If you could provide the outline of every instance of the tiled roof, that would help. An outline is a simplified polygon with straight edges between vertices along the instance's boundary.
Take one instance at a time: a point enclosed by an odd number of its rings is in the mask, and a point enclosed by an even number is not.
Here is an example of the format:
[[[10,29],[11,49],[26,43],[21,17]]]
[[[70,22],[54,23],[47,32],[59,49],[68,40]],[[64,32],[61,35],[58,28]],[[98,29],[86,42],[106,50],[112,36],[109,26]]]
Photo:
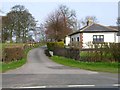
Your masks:
[[[120,36],[120,26],[108,26],[110,27],[118,30],[118,34],[116,35]]]
[[[114,29],[118,29],[118,26],[109,26],[109,27]]]
[[[91,25],[86,28],[82,29],[81,32],[115,32],[119,30],[112,28],[98,24],[95,24],[95,23]]]
[[[79,33],[92,33],[97,32],[95,33],[100,32],[118,32],[118,29],[113,28],[106,26],[101,25],[99,24],[93,23],[92,25],[86,26],[75,32],[69,35],[69,36]]]

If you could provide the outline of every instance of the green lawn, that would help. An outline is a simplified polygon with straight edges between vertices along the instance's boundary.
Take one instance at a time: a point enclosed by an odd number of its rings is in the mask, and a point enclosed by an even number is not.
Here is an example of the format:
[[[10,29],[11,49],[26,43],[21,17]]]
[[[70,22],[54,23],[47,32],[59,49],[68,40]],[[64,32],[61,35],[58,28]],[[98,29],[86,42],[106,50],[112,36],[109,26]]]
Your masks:
[[[103,72],[118,73],[118,63],[116,62],[111,62],[113,63],[107,62],[89,62],[75,61],[75,60],[62,57],[56,56],[54,56],[50,58],[54,61],[54,62],[68,66],[75,67],[88,70],[96,71]]]

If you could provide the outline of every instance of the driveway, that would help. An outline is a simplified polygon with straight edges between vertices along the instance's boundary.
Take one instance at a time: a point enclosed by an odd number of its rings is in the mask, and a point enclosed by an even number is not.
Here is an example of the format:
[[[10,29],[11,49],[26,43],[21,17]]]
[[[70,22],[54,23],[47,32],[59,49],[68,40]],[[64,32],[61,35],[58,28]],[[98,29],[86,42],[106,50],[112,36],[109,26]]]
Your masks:
[[[49,59],[44,53],[44,51],[45,47],[40,47],[42,48],[38,48],[31,50],[28,54],[27,59],[27,63],[21,67],[17,69],[13,70],[11,70],[7,72],[2,75],[2,87],[5,88],[25,87],[61,87],[97,87],[109,87],[118,86],[118,76],[117,74],[105,73],[101,73],[93,71],[86,70],[75,68],[73,68],[61,65],[54,62]]]

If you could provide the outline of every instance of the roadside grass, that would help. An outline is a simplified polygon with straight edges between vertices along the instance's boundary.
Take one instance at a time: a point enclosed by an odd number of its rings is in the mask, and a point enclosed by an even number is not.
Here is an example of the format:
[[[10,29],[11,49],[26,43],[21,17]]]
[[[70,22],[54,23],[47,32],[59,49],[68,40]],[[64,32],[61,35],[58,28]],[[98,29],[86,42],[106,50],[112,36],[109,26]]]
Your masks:
[[[84,58],[85,57],[89,56],[90,57],[95,57],[96,53],[95,55],[95,52],[87,52],[84,51],[80,52],[80,57]],[[110,53],[106,53],[104,52],[101,57],[104,58],[113,58],[113,57]],[[98,54],[97,53],[97,55],[98,55]]]
[[[0,72],[4,72],[3,73],[9,70],[14,69],[15,69],[22,66],[23,65],[27,62],[27,55],[30,50],[34,48],[40,47],[41,46],[45,44],[39,44],[34,47],[25,49],[24,51],[25,55],[25,58],[24,58],[20,60],[13,61],[8,63],[2,62],[0,62]],[[5,47],[2,48],[9,46],[10,45],[10,47],[13,45],[22,46],[23,44],[22,43],[18,44],[20,43],[16,44],[1,44]]]
[[[9,70],[14,69],[15,69],[22,66],[23,65],[27,62],[27,53],[33,48],[29,48],[24,51],[25,55],[25,58],[22,59],[17,61],[13,61],[8,63],[2,62],[0,64],[0,72],[4,72],[3,73]]]
[[[71,59],[63,57],[57,56],[53,56],[51,57],[50,57],[54,62],[65,65],[65,66],[69,66],[78,68],[83,69],[94,71],[103,72],[118,73],[118,64],[120,63],[114,62],[109,63],[111,62],[86,62],[78,61]]]
[[[15,69],[21,66],[26,63],[26,59],[21,59],[21,60],[9,62],[10,63],[0,63],[2,67],[1,68],[2,73],[3,72],[13,69]]]

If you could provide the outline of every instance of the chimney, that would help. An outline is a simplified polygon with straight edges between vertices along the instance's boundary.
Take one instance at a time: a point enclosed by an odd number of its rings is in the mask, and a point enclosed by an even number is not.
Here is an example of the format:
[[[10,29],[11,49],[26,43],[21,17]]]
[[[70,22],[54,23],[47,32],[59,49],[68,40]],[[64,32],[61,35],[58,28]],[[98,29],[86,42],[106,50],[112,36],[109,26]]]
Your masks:
[[[87,22],[87,26],[89,26],[93,24],[93,21],[90,17]]]

